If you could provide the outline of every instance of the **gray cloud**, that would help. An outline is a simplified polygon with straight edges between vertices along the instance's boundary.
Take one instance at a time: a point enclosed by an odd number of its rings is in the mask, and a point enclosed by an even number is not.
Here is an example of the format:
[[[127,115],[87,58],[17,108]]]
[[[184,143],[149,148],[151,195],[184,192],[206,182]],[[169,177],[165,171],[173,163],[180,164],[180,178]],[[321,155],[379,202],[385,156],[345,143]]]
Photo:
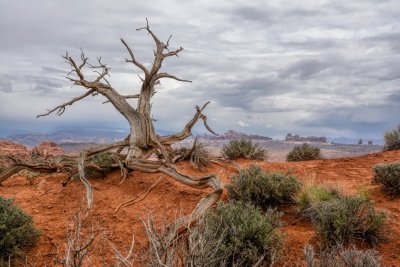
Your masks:
[[[154,99],[154,115],[158,120],[156,128],[178,131],[190,118],[195,106],[211,99],[211,104],[206,112],[217,131],[222,132],[230,128],[240,127],[238,121],[247,126],[244,131],[283,137],[288,131],[315,134],[359,136],[369,131],[376,137],[381,137],[383,131],[397,124],[394,114],[399,114],[398,102],[400,86],[400,47],[398,13],[400,1],[357,0],[349,2],[307,0],[300,2],[286,0],[270,2],[259,0],[246,3],[242,1],[172,1],[160,0],[149,2],[123,0],[114,5],[105,0],[84,2],[76,0],[65,2],[47,0],[19,5],[17,1],[0,0],[0,31],[2,35],[0,48],[0,126],[12,120],[12,127],[35,125],[34,115],[82,93],[82,88],[74,87],[65,79],[69,69],[60,57],[67,49],[74,58],[79,58],[81,47],[92,60],[100,56],[112,68],[110,82],[124,94],[137,92],[140,86],[138,76],[139,70],[124,62],[127,53],[118,38],[123,37],[130,43],[138,59],[147,66],[151,66],[153,43],[145,32],[136,32],[135,28],[143,26],[147,16],[154,31],[165,41],[172,33],[171,45],[176,48],[182,45],[185,49],[179,58],[172,58],[163,65],[164,69],[180,77],[193,80],[193,84],[183,84],[172,81],[163,81]],[[98,97],[88,99],[69,108],[62,118],[51,116],[39,121],[42,128],[65,123],[97,123],[103,120],[110,126],[126,124],[122,117],[109,106],[101,104],[102,99]]]
[[[302,60],[296,63],[291,66],[286,70],[280,73],[280,78],[294,77],[300,79],[307,79],[324,70],[328,67],[325,63],[318,60],[306,59],[308,60]]]
[[[0,91],[8,93],[12,92],[13,88],[13,86],[11,80],[6,76],[8,75],[0,75]]]

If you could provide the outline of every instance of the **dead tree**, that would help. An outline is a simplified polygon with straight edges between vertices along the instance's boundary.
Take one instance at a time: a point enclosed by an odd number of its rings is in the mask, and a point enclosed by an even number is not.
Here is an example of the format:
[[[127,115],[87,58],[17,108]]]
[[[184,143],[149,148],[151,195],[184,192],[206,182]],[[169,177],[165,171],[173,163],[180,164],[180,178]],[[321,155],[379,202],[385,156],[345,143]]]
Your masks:
[[[138,61],[130,47],[125,40],[121,39],[122,44],[127,50],[129,56],[125,61],[140,69],[143,73],[141,88],[139,93],[128,95],[121,95],[111,84],[108,79],[110,69],[99,57],[93,65],[81,50],[80,60],[76,60],[66,53],[63,57],[70,66],[71,70],[67,77],[74,85],[79,86],[84,90],[83,94],[50,110],[36,117],[40,117],[52,114],[62,115],[67,107],[89,96],[101,95],[119,111],[129,124],[131,132],[125,140],[108,145],[83,151],[77,157],[61,156],[50,162],[26,162],[14,161],[13,165],[0,174],[0,183],[19,171],[25,169],[48,173],[57,172],[63,172],[68,173],[70,177],[78,177],[86,187],[89,209],[92,205],[93,200],[92,193],[92,187],[85,175],[85,170],[89,168],[101,170],[105,167],[95,162],[93,158],[100,153],[107,152],[111,154],[114,162],[113,167],[123,170],[151,173],[162,173],[182,183],[195,188],[211,188],[213,191],[201,200],[190,215],[180,219],[182,225],[191,223],[196,220],[212,205],[220,198],[223,190],[223,185],[220,179],[215,175],[210,175],[203,177],[194,177],[181,173],[174,164],[171,153],[171,145],[185,139],[191,135],[192,128],[199,120],[203,121],[204,125],[211,133],[215,134],[207,124],[207,118],[203,113],[209,102],[200,107],[196,105],[196,110],[194,116],[184,127],[181,131],[170,135],[158,135],[155,131],[151,114],[151,100],[155,93],[155,87],[162,79],[172,79],[183,82],[191,82],[191,81],[179,78],[166,72],[161,71],[162,63],[170,57],[177,56],[184,49],[169,50],[169,44],[170,38],[165,42],[160,41],[150,28],[146,18],[146,26],[136,30],[145,31],[153,40],[155,44],[154,59],[150,69]],[[89,69],[94,71],[97,77],[90,80],[84,72]],[[126,99],[137,99],[137,107],[132,106]],[[158,159],[150,158],[153,154]]]

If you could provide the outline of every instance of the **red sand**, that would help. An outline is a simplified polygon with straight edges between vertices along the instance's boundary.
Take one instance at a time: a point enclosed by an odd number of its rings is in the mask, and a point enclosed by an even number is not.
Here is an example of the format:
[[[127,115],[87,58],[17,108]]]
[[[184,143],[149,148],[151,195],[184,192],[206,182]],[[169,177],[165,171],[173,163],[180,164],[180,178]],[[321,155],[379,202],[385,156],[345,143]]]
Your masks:
[[[130,244],[132,233],[135,234],[137,254],[146,243],[146,236],[140,219],[146,219],[147,214],[153,214],[157,221],[164,220],[169,220],[182,213],[189,213],[195,206],[200,198],[206,194],[205,190],[192,189],[176,182],[168,177],[164,178],[158,186],[152,190],[144,200],[136,204],[122,209],[117,213],[113,214],[115,207],[136,195],[145,192],[150,185],[159,178],[161,174],[145,174],[136,172],[129,175],[127,179],[120,185],[119,173],[114,173],[103,179],[91,180],[94,187],[94,216],[95,226],[106,233],[109,239],[124,251]],[[37,177],[33,185],[29,185],[26,177],[18,177],[4,182],[0,188],[0,195],[7,198],[14,198],[17,205],[33,216],[36,225],[42,232],[42,236],[37,246],[27,254],[31,262],[37,262],[37,266],[42,266],[46,261],[47,265],[55,265],[54,260],[58,253],[59,258],[63,257],[65,248],[67,227],[71,226],[70,218],[78,209],[81,204],[85,207],[85,191],[83,185],[75,180],[66,187],[62,187],[63,176],[55,175]],[[400,151],[392,151],[351,158],[347,158],[291,163],[281,163],[259,162],[244,160],[236,161],[242,166],[246,166],[252,163],[260,164],[265,170],[292,170],[301,180],[306,181],[311,179],[316,182],[334,185],[346,193],[354,193],[361,189],[368,189],[378,209],[383,210],[388,213],[388,240],[376,246],[382,258],[384,266],[400,266],[400,199],[390,200],[382,194],[377,186],[371,184],[372,168],[375,164],[400,160]],[[311,224],[307,221],[300,218],[294,205],[285,208],[284,225],[280,230],[285,233],[284,256],[279,265],[293,266],[303,260],[303,248],[307,243],[318,244]],[[84,265],[91,266],[101,266],[103,258],[108,265],[113,265],[113,253],[106,241],[102,243],[100,234],[90,260]],[[235,167],[225,164],[213,164],[206,173],[216,173],[228,184],[230,174],[235,173]],[[179,164],[180,171],[194,175],[202,175],[202,173],[192,170],[187,163]]]

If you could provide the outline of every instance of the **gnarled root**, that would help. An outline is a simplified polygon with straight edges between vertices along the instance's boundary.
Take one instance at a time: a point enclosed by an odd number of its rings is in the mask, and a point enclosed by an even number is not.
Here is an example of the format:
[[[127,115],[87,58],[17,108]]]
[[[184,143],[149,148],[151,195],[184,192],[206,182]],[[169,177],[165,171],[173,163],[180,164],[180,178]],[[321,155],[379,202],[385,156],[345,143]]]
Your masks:
[[[174,238],[174,235],[183,231],[189,226],[194,223],[214,204],[218,201],[222,194],[224,186],[222,182],[219,177],[215,175],[211,175],[199,178],[194,177],[180,173],[175,167],[171,165],[172,166],[162,166],[159,171],[171,177],[177,181],[182,183],[191,187],[202,189],[203,188],[210,188],[214,190],[211,193],[201,199],[191,214],[185,216],[178,219],[174,222],[175,231],[171,231],[168,235],[170,235],[170,238]],[[178,225],[178,230],[176,233],[176,228]]]

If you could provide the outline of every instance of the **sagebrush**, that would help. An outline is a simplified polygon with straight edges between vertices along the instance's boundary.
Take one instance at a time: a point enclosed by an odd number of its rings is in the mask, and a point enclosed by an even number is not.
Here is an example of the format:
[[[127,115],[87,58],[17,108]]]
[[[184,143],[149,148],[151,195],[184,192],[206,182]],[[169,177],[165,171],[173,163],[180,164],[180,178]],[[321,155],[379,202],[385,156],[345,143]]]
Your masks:
[[[321,151],[318,147],[312,146],[306,143],[304,143],[301,145],[295,146],[288,154],[286,158],[287,162],[302,161],[315,160],[322,159]]]
[[[240,171],[240,173],[231,177],[230,182],[227,186],[228,194],[228,198],[233,200],[251,203],[263,208],[285,203],[294,203],[297,192],[301,189],[301,184],[295,176],[290,173],[278,172],[269,172],[263,171],[258,165],[250,165],[249,167]]]
[[[267,156],[267,152],[256,143],[254,143],[250,140],[241,139],[239,140],[231,140],[226,146],[225,144],[222,150],[222,155],[226,158],[230,159],[243,158],[255,160],[262,160],[266,158]]]
[[[319,203],[308,208],[305,212],[311,220],[316,231],[317,235],[324,246],[329,246],[361,240],[372,243],[376,243],[384,237],[383,227],[386,215],[382,212],[376,211],[372,202],[364,197],[354,196],[340,196]]]
[[[376,267],[380,266],[380,258],[377,251],[374,249],[363,250],[359,250],[354,247],[345,248],[341,245],[321,251],[318,254],[311,245],[307,245],[304,250],[305,262],[307,267]]]
[[[195,225],[187,230],[187,234],[178,238],[166,239],[165,232],[156,229],[152,220],[148,220],[145,224],[146,232],[149,239],[149,243],[146,264],[153,266],[267,266],[272,266],[279,256],[279,252],[282,246],[282,236],[276,229],[280,224],[280,220],[281,214],[275,210],[269,209],[263,214],[256,206],[240,202],[229,202],[227,203],[219,203],[216,208],[207,212]]]
[[[373,168],[374,174],[372,181],[380,185],[385,193],[392,197],[399,196],[400,194],[400,162],[394,162],[392,163],[375,165]]]
[[[389,130],[391,131],[386,131],[384,134],[384,139],[385,143],[384,146],[384,150],[399,150],[400,148],[400,124],[397,129]]]
[[[39,238],[40,233],[34,226],[32,217],[23,212],[22,210],[14,205],[12,199],[7,199],[0,197],[0,266],[9,266],[9,260],[12,264],[17,258],[24,256],[24,251],[35,245]]]
[[[299,206],[300,210],[303,214],[307,215],[307,211],[311,208],[319,204],[324,201],[329,201],[335,198],[339,198],[341,195],[338,189],[331,187],[327,187],[311,183],[303,186],[296,199]]]

